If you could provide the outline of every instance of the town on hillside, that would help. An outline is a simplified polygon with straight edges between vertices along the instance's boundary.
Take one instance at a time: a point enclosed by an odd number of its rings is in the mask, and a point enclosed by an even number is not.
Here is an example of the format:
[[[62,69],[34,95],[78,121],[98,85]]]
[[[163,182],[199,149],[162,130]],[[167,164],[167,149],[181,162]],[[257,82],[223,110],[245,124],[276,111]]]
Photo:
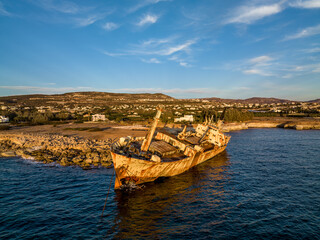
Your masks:
[[[245,121],[263,117],[284,117],[301,118],[305,117],[320,118],[320,100],[308,101],[293,101],[281,99],[269,98],[254,98],[242,100],[211,98],[187,99],[176,99],[163,94],[122,94],[91,92],[84,92],[82,93],[72,93],[52,95],[24,95],[18,96],[0,97],[0,122],[5,123],[9,122],[15,124],[43,124],[51,122],[63,122],[67,121],[82,122],[92,121],[97,122],[135,123],[140,122],[150,123],[155,115],[157,105],[162,104],[165,110],[160,120],[166,123],[196,123],[205,121],[209,117],[213,117],[214,122],[220,118],[223,111],[225,108],[224,120],[228,122]]]

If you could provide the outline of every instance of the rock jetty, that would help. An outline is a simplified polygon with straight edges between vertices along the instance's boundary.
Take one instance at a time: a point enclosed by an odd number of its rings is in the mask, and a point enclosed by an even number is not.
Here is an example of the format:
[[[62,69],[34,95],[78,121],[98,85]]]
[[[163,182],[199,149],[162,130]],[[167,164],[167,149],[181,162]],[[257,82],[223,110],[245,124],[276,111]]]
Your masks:
[[[280,122],[282,123],[276,122],[257,122],[237,123],[229,123],[222,125],[222,131],[226,132],[233,131],[243,130],[251,128],[282,128],[300,130],[316,130],[314,129],[320,130],[320,122],[313,122],[309,123],[299,122],[294,122],[288,121],[286,122]]]
[[[112,160],[110,151],[111,139],[105,140],[92,140],[75,137],[65,136],[54,134],[4,134],[0,133],[0,156],[5,157],[12,157],[17,156],[45,163],[50,163],[54,162],[64,166],[77,165],[85,169],[102,166],[104,167],[108,167],[112,164]]]

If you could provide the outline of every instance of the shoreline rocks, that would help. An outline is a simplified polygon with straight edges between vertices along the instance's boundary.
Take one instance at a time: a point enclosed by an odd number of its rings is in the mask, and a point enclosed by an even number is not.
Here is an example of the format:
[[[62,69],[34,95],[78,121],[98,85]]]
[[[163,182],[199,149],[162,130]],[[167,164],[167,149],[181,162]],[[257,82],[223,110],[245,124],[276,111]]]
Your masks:
[[[233,131],[243,130],[251,128],[283,128],[287,129],[304,130],[320,130],[320,123],[309,124],[309,123],[286,122],[282,123],[276,122],[248,122],[246,123],[228,123],[223,125],[222,127],[222,131],[226,132]]]
[[[74,137],[66,137],[55,134],[11,134],[4,134],[0,133],[0,156],[5,157],[13,157],[18,156],[26,159],[30,159],[45,163],[50,163],[54,162],[64,166],[78,165],[84,169],[88,169],[101,166],[104,167],[110,167],[112,163],[112,160],[110,151],[111,139],[107,140],[91,140]]]

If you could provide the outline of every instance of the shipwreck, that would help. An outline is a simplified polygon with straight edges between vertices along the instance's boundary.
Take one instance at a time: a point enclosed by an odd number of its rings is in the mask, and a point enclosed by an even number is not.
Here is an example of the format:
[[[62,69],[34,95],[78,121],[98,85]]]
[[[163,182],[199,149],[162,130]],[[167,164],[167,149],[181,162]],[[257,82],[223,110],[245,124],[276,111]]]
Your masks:
[[[145,137],[123,137],[113,144],[111,148],[111,152],[116,176],[114,189],[119,189],[128,186],[137,186],[140,184],[154,181],[159,178],[174,176],[180,174],[197,165],[215,156],[224,151],[231,137],[224,134],[220,131],[221,120],[219,120],[217,126],[210,120],[202,124],[198,124],[195,130],[187,131],[186,125],[181,132],[177,134],[173,134],[160,129],[156,134],[156,130],[163,108],[158,106],[158,110],[151,127]]]

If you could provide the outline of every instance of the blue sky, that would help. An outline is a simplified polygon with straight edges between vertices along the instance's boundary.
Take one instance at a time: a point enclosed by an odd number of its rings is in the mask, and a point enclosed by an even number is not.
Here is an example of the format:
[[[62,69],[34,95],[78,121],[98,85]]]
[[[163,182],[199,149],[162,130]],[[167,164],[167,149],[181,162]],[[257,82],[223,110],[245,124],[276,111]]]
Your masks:
[[[308,100],[320,98],[320,0],[245,1],[237,0],[116,0],[112,1],[92,0],[88,1],[36,0],[0,0],[0,95],[4,96],[17,94],[46,93],[50,94],[76,91],[139,92],[161,92],[177,98],[214,97],[228,98],[275,97],[296,100]]]

